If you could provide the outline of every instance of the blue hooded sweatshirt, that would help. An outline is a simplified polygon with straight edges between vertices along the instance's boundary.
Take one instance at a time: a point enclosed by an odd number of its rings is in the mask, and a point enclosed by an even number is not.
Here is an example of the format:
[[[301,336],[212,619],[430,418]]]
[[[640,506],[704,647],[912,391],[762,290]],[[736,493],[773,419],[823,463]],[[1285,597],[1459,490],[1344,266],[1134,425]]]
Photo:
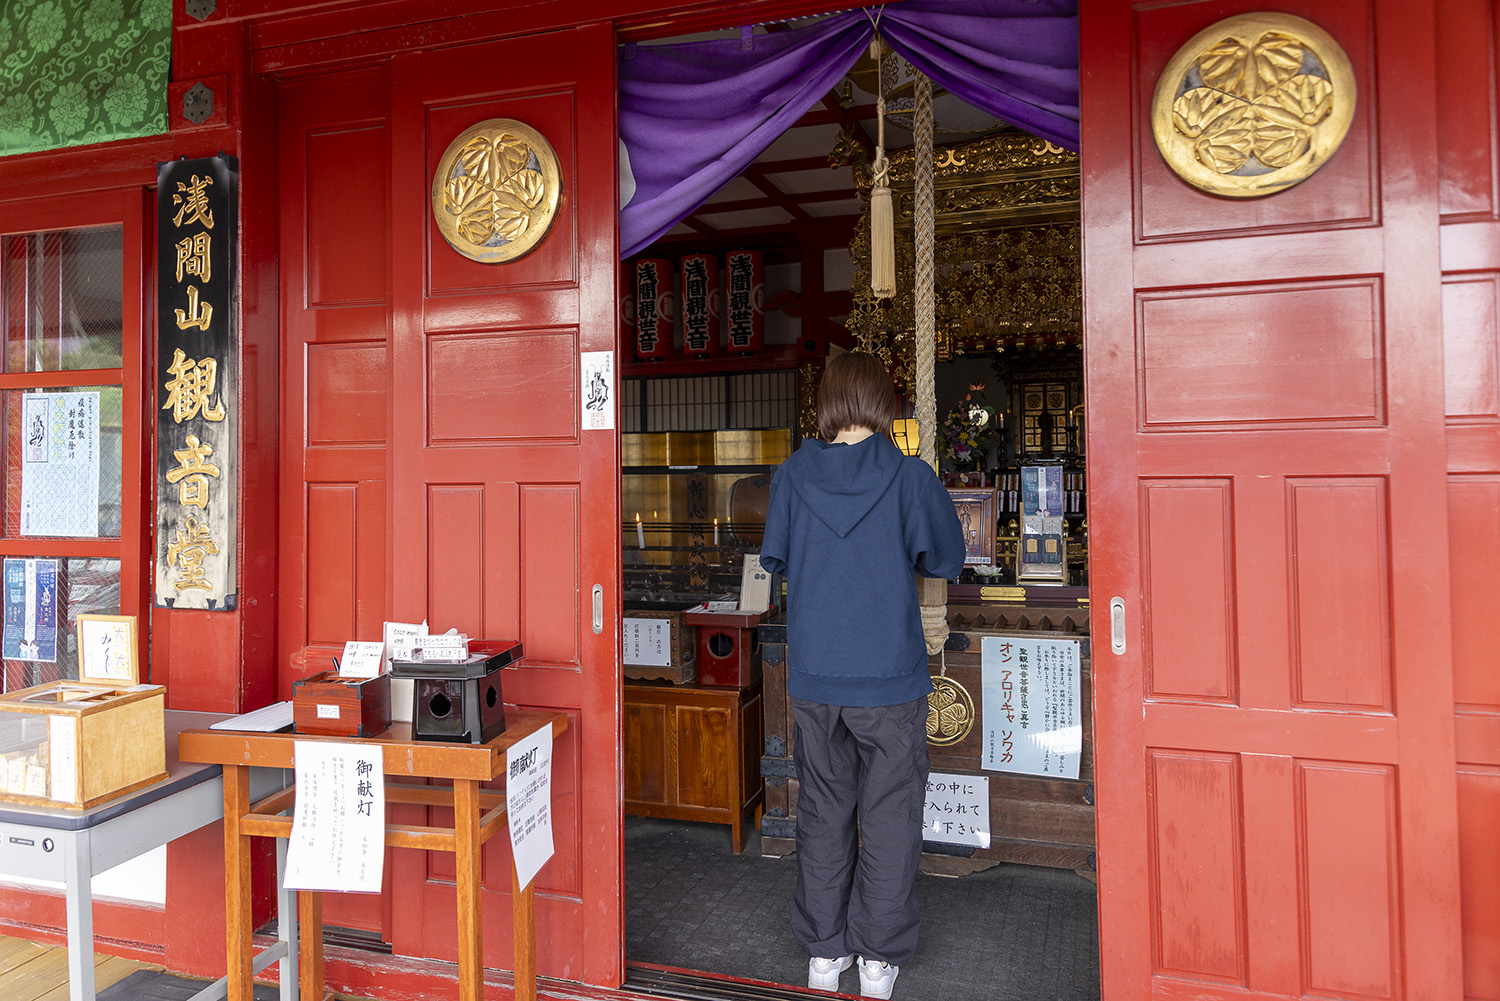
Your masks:
[[[932,469],[918,458],[904,456],[888,438],[876,433],[855,444],[831,444],[810,438],[778,468],[773,478],[760,560],[765,569],[786,575],[788,615],[788,693],[794,697],[827,704],[864,707],[894,705],[920,698],[931,691],[914,574],[952,579],[964,564],[963,534],[952,501]]]

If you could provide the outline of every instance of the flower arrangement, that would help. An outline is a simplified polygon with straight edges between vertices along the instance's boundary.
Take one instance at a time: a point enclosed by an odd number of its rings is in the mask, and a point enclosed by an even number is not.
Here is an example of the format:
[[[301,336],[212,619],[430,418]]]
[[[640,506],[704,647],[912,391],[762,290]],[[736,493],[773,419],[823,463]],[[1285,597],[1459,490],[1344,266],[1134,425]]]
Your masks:
[[[983,395],[984,383],[974,383],[963,400],[948,412],[942,423],[941,451],[943,456],[957,469],[972,469],[977,468],[998,436],[1000,425],[996,409],[984,401]]]

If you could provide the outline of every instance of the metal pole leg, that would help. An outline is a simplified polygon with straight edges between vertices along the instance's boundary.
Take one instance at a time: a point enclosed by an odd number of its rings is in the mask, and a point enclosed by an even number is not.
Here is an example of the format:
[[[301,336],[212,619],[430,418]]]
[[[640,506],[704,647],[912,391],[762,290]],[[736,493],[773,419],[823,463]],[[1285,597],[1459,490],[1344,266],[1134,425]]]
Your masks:
[[[59,837],[64,846],[65,889],[68,947],[68,966],[71,1001],[94,1001],[95,995],[91,877],[91,834],[85,831],[61,833]]]

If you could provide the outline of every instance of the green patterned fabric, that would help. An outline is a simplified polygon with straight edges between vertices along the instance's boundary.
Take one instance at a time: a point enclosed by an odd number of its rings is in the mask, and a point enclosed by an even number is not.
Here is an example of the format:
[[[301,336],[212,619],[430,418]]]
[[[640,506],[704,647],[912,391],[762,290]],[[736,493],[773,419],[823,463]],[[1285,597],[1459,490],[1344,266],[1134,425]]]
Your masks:
[[[167,130],[166,96],[170,64],[171,0],[0,0],[0,154],[11,154],[163,133]]]

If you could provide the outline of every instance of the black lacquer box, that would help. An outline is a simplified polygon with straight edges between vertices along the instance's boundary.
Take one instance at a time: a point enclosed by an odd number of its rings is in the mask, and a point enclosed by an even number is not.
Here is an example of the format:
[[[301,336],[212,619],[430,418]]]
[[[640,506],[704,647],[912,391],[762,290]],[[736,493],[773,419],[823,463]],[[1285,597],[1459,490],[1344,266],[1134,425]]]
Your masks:
[[[391,677],[413,680],[412,734],[414,739],[478,744],[486,743],[504,732],[506,728],[500,669],[522,657],[522,643],[511,640],[480,640],[470,642],[470,656],[463,661],[440,662],[392,661]]]

